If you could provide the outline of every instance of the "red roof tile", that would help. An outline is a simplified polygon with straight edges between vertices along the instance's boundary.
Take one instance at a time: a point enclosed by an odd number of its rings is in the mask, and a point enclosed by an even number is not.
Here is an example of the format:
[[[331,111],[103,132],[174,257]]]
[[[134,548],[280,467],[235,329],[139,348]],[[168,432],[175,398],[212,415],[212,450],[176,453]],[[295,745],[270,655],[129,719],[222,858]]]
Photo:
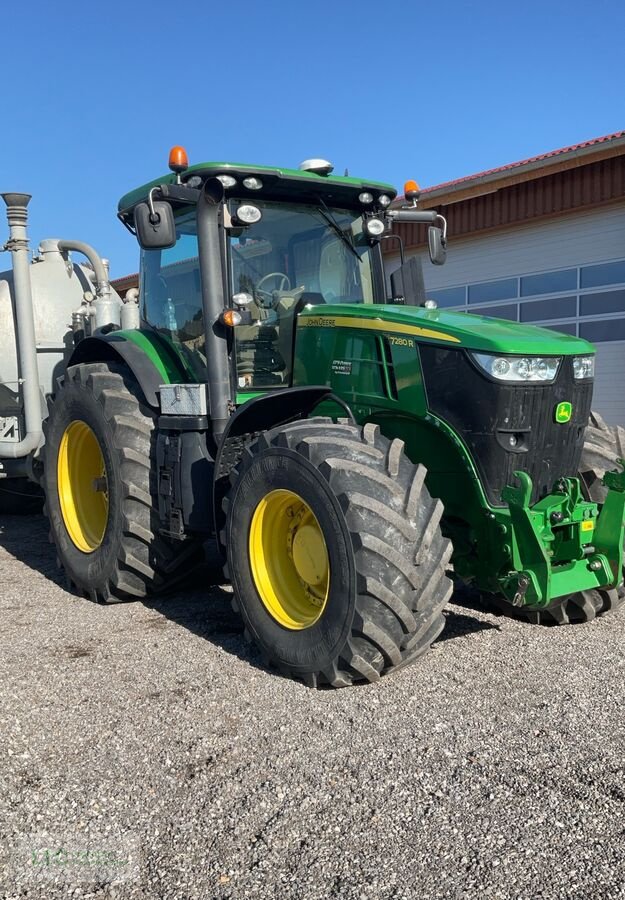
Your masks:
[[[625,137],[625,131],[620,131],[615,133],[599,137],[574,145],[558,149],[526,159],[498,167],[425,188],[420,192],[425,195],[430,192],[450,188],[489,176],[507,172],[521,167],[562,155]]]

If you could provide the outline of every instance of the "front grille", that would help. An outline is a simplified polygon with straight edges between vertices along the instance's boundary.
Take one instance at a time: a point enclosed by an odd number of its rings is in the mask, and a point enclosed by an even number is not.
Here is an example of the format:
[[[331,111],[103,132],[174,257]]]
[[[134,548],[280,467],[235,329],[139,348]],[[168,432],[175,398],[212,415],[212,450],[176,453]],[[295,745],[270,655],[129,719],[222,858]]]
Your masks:
[[[532,503],[551,492],[555,481],[564,476],[576,476],[579,467],[585,427],[588,420],[592,397],[592,382],[578,382],[573,378],[572,357],[563,357],[555,383],[510,385],[488,379],[472,361],[465,350],[452,350],[432,345],[420,345],[419,349],[429,410],[450,425],[462,438],[469,449],[481,479],[488,501],[494,506],[504,506],[500,493],[507,484],[514,483],[514,471],[523,470],[529,474],[533,483]],[[556,407],[562,400],[572,403],[572,416],[567,424],[556,423],[554,416]],[[511,433],[520,441],[514,450],[506,445]]]

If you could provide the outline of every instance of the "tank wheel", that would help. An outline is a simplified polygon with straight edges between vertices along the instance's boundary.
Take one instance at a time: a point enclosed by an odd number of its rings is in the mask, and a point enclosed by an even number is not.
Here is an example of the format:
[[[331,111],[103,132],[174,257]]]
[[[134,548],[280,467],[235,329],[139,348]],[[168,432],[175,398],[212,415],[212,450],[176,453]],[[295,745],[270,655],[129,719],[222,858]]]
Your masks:
[[[34,515],[42,512],[43,504],[43,494],[39,485],[25,478],[9,478],[0,480],[0,515]]]
[[[140,400],[140,390],[126,367],[112,363],[94,363],[70,366],[49,410],[49,416],[45,423],[44,476],[45,511],[50,522],[50,539],[56,546],[59,564],[64,568],[70,586],[98,602],[111,602],[144,597],[170,588],[188,574],[201,557],[201,548],[195,541],[171,542],[158,534],[154,434],[154,413]]]
[[[425,469],[408,461],[401,440],[388,441],[372,423],[362,427],[316,418],[272,429],[248,446],[231,480],[232,487],[224,500],[226,524],[222,538],[227,549],[228,568],[234,591],[233,608],[242,616],[247,636],[259,646],[266,660],[286,675],[302,679],[308,686],[331,685],[339,688],[360,681],[372,682],[424,654],[444,627],[443,611],[453,586],[446,574],[452,544],[442,536],[439,524],[443,510],[442,503],[431,498],[424,484]]]

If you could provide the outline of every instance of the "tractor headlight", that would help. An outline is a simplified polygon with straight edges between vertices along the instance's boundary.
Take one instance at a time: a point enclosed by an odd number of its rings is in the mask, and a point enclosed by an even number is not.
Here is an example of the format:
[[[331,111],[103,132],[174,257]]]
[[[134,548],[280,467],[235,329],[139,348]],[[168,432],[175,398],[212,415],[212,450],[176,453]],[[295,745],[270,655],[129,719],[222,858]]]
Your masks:
[[[488,375],[501,381],[521,383],[528,382],[550,382],[555,379],[562,357],[523,357],[501,356],[478,353],[471,353],[472,357],[479,367]]]
[[[574,379],[586,379],[593,378],[595,373],[595,357],[591,355],[592,356],[574,357],[573,362]]]
[[[260,209],[250,204],[241,204],[236,210],[232,218],[236,220],[237,224],[251,225],[260,221],[262,214]]]
[[[387,208],[391,203],[391,197],[385,194],[383,194],[378,197],[378,202],[383,208]]]

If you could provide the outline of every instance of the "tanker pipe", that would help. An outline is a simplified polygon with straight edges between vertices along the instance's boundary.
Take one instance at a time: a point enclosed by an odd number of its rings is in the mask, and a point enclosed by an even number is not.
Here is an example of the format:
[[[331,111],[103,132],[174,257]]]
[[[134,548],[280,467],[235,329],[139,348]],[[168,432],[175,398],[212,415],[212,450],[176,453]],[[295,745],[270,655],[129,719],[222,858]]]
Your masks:
[[[105,263],[94,248],[90,245],[81,241],[67,240],[58,240],[58,249],[62,252],[74,251],[82,254],[88,259],[94,270],[96,282],[96,300],[94,304],[96,317],[96,327],[102,327],[111,323],[119,325],[120,316],[119,301],[112,295],[108,272]]]
[[[58,240],[58,248],[60,252],[74,251],[83,254],[89,261],[93,267],[96,278],[96,293],[101,294],[110,293],[110,286],[105,266],[101,258],[95,249],[88,244],[80,241],[68,240]]]
[[[13,300],[16,329],[16,345],[24,410],[26,433],[23,439],[17,442],[0,441],[0,458],[18,458],[27,456],[38,448],[42,437],[42,414],[30,274],[27,231],[27,205],[31,198],[29,194],[5,193],[1,195],[6,205],[9,228],[9,240],[3,248],[11,252],[13,277]]]

